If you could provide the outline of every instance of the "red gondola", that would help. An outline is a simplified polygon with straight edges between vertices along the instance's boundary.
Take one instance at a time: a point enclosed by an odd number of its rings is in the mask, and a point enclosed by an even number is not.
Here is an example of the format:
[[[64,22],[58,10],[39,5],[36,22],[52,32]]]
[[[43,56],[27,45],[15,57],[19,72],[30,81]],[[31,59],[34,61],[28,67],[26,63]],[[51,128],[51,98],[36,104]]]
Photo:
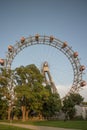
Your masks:
[[[36,34],[35,36],[35,40],[38,41],[39,39],[39,34]]]
[[[9,45],[8,47],[8,51],[11,52],[13,51],[13,46]]]
[[[23,36],[21,39],[21,43],[24,43],[25,39]]]
[[[0,59],[0,63],[3,67],[4,63],[4,59]]]
[[[83,71],[85,70],[85,66],[83,65],[79,67],[81,68],[78,70]]]
[[[65,48],[67,46],[67,42],[64,42],[62,46],[62,48]]]
[[[77,58],[78,56],[78,52],[74,52],[73,56],[75,57],[73,58]]]
[[[83,87],[87,85],[86,81],[82,81],[80,85]]]
[[[54,37],[52,36],[50,36],[50,41],[51,43],[54,39]]]

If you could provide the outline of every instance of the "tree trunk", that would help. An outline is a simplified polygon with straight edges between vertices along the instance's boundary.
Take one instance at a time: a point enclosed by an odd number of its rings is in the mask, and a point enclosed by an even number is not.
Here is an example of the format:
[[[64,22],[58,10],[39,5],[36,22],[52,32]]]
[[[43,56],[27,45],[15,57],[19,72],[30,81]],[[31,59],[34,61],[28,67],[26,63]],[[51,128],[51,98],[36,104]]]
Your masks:
[[[28,117],[29,110],[27,110],[26,113],[26,120],[30,119]]]
[[[42,115],[43,114],[39,113],[39,120],[42,120]]]
[[[22,106],[22,121],[25,121],[26,117],[25,119],[26,113],[26,106]]]
[[[11,120],[11,116],[10,118],[11,112],[11,106],[9,106],[8,109],[8,120]]]

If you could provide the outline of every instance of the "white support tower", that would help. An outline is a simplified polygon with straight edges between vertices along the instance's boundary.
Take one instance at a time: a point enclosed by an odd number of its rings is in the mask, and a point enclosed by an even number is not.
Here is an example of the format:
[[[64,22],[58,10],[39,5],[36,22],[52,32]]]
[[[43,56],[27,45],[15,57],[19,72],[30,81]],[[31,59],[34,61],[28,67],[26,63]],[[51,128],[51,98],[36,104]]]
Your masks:
[[[53,81],[50,73],[49,68],[48,62],[44,62],[42,68],[42,73],[43,73],[46,85],[50,85],[51,87],[52,94],[53,93],[57,93],[57,89]]]

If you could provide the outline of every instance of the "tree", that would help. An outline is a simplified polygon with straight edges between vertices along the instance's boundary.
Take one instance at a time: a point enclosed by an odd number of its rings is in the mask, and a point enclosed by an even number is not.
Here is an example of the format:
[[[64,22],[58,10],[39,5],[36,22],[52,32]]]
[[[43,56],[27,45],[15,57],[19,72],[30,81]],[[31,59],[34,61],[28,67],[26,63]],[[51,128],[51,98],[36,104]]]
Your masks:
[[[52,94],[51,89],[50,91],[50,87],[47,87],[43,86],[44,77],[43,76],[40,72],[38,68],[34,65],[29,65],[25,67],[23,66],[20,67],[15,69],[14,71],[15,77],[15,84],[16,84],[15,88],[15,92],[17,99],[17,100],[16,104],[20,105],[22,112],[22,119],[24,122],[27,118],[28,120],[28,115],[32,113],[34,114],[35,113],[39,116],[41,117],[43,115],[44,117],[47,113],[47,116],[51,116],[57,111],[59,111],[61,102],[60,99],[60,98],[58,94]]]
[[[47,118],[48,117],[50,117],[55,116],[58,111],[59,113],[59,111],[61,108],[61,101],[58,93],[52,94],[54,93],[50,93],[50,97],[49,95],[48,100],[44,100],[43,107],[43,116]]]
[[[4,104],[3,104],[4,102],[7,106],[6,108],[8,112],[8,120],[13,119],[13,115],[15,114],[19,119],[22,115],[22,119],[23,121],[27,120],[29,115],[31,115],[31,113],[36,114],[41,117],[42,115],[45,116],[51,116],[56,113],[55,112],[59,111],[60,107],[60,98],[58,94],[52,94],[51,89],[51,88],[49,85],[48,87],[43,85],[44,79],[43,75],[42,75],[37,67],[34,64],[23,67],[25,66],[23,66],[19,67],[14,70],[11,70],[1,69],[0,84],[1,103],[5,109]],[[3,100],[3,103],[2,102]]]
[[[27,117],[28,119],[28,114],[30,110],[37,111],[39,112],[42,108],[41,103],[41,101],[42,95],[45,90],[45,89],[42,84],[43,80],[43,77],[40,72],[35,65],[29,65],[25,67],[21,66],[20,68],[16,68],[14,72],[15,74],[15,81],[16,85],[15,90],[17,98],[17,100],[19,100],[21,107],[23,119],[23,122]]]
[[[7,108],[8,106],[6,98],[3,97],[1,93],[0,94],[0,119],[6,119],[7,117]]]
[[[75,94],[72,93],[71,92],[70,97],[73,101],[74,105],[79,105],[83,102],[84,98],[78,93],[73,93]]]
[[[76,111],[75,110],[75,105],[79,105],[83,100],[83,98],[80,94],[76,93],[71,93],[70,95],[63,100],[63,105],[62,109],[65,114],[65,118],[68,119],[66,118],[72,119],[74,116]]]
[[[1,102],[4,102],[2,104],[2,108],[4,109],[2,110],[8,111],[8,117],[10,120],[10,115],[9,102],[11,99],[10,90],[9,92],[8,85],[11,74],[11,72],[12,71],[8,70],[8,73],[6,69],[2,68],[0,68],[0,90],[1,98]],[[4,107],[6,107],[6,109],[3,108]],[[4,113],[6,113],[5,111]],[[8,109],[9,110],[7,110],[7,109]]]

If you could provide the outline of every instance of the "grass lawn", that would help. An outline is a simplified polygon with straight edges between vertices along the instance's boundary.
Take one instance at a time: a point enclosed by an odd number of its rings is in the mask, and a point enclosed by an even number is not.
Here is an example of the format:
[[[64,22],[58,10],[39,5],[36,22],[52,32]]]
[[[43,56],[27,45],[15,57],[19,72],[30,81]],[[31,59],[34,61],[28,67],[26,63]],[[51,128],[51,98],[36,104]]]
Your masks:
[[[25,122],[33,125],[45,126],[49,126],[56,127],[65,128],[78,129],[83,130],[87,130],[87,121],[64,121],[66,122],[62,121],[37,121],[33,122]]]
[[[29,130],[29,129],[17,127],[8,125],[4,125],[0,124],[0,130]]]
[[[26,121],[26,122],[22,122],[22,121],[12,121],[12,123],[20,123],[21,124],[22,123],[22,124],[31,124],[31,125],[37,125],[37,126],[51,126],[51,127],[60,127],[60,128],[71,128],[71,129],[80,129],[80,130],[87,130],[87,121]],[[18,129],[18,130],[23,130],[20,128],[20,129]],[[4,129],[0,129],[0,130],[4,130]],[[5,130],[8,130],[8,129],[5,129]],[[15,129],[12,129],[12,130],[15,130]],[[1,127],[0,128],[1,128]],[[17,130],[17,129],[16,130]]]
[[[63,128],[69,128],[74,129],[87,130],[87,121],[64,121],[66,122],[62,121],[43,121],[41,122],[34,122],[35,125],[50,126],[51,126]]]

